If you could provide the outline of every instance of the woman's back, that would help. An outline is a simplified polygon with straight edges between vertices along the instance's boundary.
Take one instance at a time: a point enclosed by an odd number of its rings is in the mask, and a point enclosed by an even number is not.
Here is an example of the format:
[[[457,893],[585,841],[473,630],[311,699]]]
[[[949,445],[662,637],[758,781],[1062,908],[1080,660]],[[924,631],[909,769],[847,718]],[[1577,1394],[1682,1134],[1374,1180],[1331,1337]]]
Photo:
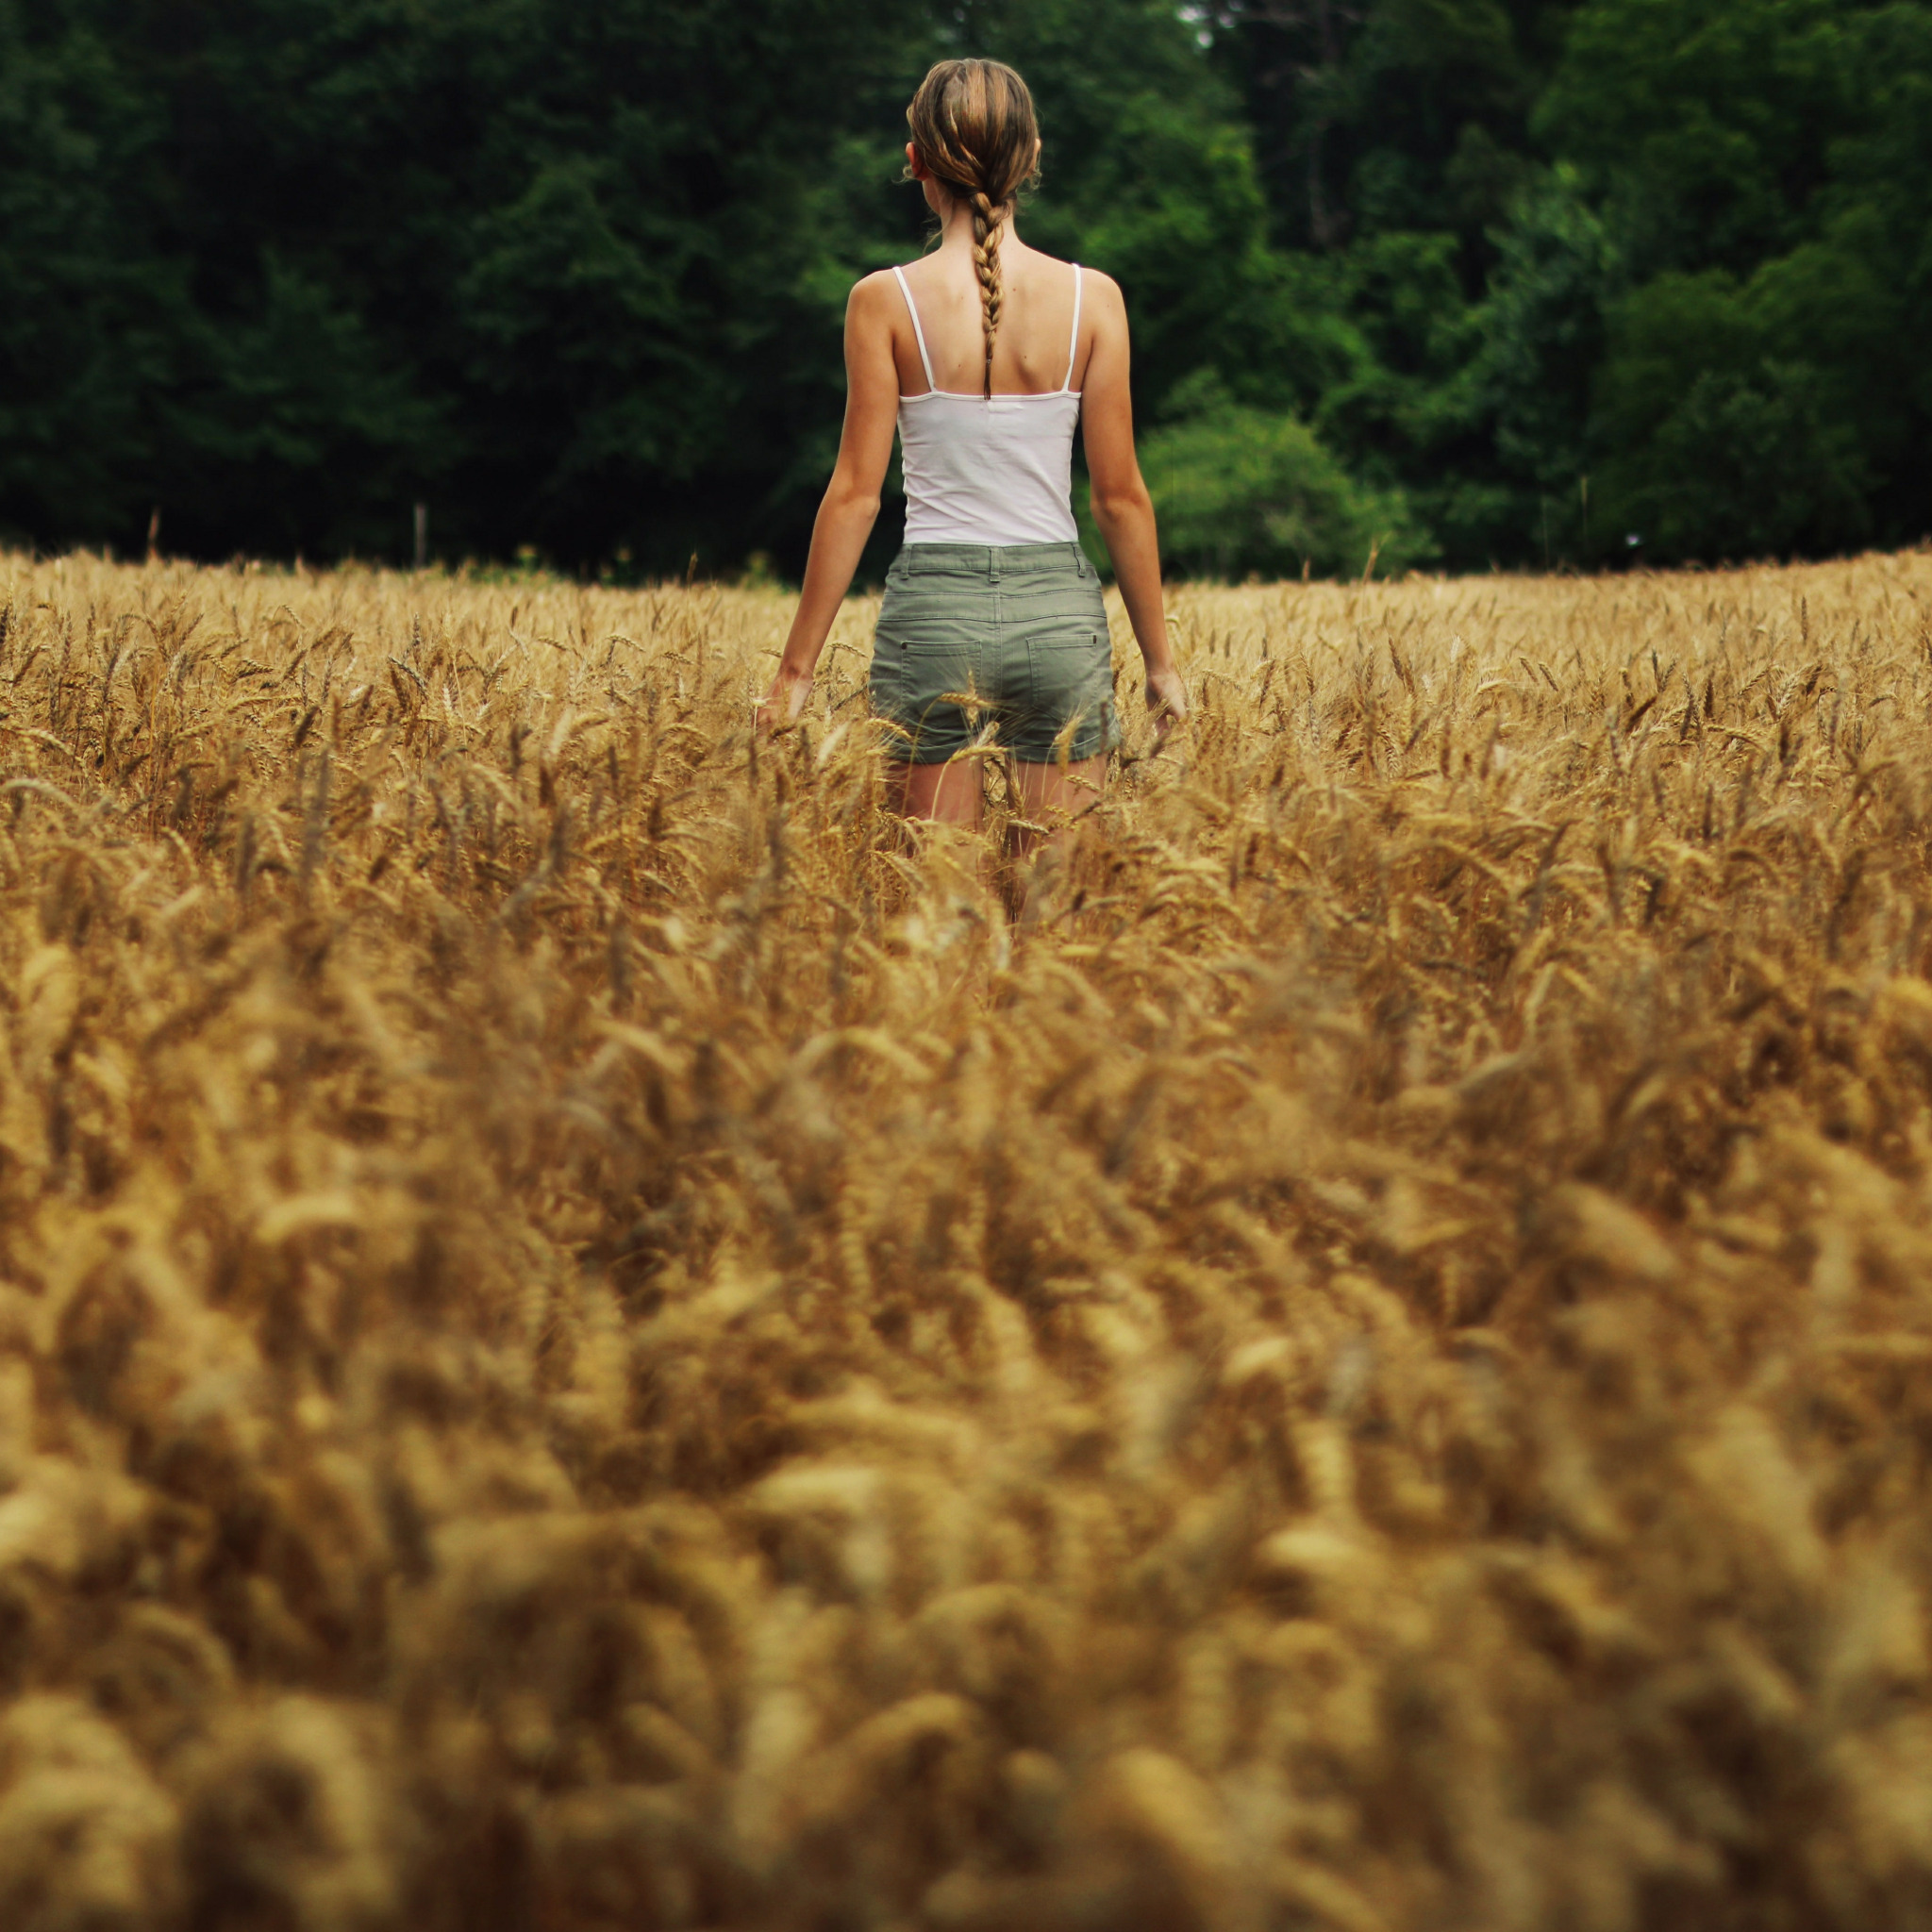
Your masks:
[[[1039,395],[1068,388],[1078,391],[1087,341],[1073,341],[1078,287],[1075,266],[1022,245],[1012,237],[1001,252],[1001,299],[992,357],[993,394]],[[935,253],[901,271],[931,365],[934,388],[978,396],[983,391],[984,348],[982,292],[969,256]],[[893,331],[902,398],[919,394],[928,387],[919,351],[918,337],[909,318],[906,329]],[[1074,371],[1069,379],[1070,348]]]
[[[1081,277],[1078,269],[1027,250],[1030,259],[1013,280],[1024,291],[1010,322],[1003,313],[991,364],[986,356],[977,280],[973,283],[973,319],[981,385],[970,389],[946,382],[944,371],[964,369],[965,303],[960,299],[958,254],[920,263],[926,297],[941,313],[929,324],[910,272],[892,271],[905,303],[916,364],[911,384],[902,383],[898,421],[903,452],[908,544],[958,543],[985,546],[1074,542],[1077,535],[1071,501],[1071,451],[1081,401],[1074,384],[1080,348]],[[1056,354],[1046,331],[1056,320],[1060,324]],[[895,363],[903,331],[894,331]]]

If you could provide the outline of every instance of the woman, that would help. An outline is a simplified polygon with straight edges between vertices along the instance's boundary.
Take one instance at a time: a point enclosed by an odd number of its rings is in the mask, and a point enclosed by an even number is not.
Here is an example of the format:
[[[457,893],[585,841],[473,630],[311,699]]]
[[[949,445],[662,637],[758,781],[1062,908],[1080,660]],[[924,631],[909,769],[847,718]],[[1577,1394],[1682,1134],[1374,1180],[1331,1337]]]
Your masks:
[[[991,746],[1008,758],[1023,821],[1058,824],[1098,803],[1108,751],[1117,743],[1108,637],[1097,575],[1079,548],[1071,503],[1071,439],[1082,421],[1094,511],[1144,660],[1148,706],[1162,739],[1188,708],[1164,625],[1154,510],[1136,460],[1131,422],[1128,326],[1121,292],[1110,278],[1027,248],[1012,226],[1018,192],[1036,177],[1041,143],[1030,96],[1019,75],[996,61],[952,59],[932,68],[908,108],[908,165],[941,225],[940,245],[914,265],[867,276],[851,292],[845,328],[848,403],[838,462],[816,521],[803,592],[776,676],[758,714],[761,730],[794,722],[802,712],[817,660],[877,514],[895,425],[902,439],[907,506],[906,544],[888,575],[869,686],[874,710],[892,726],[895,801],[907,815],[976,827],[983,812],[981,757]]]

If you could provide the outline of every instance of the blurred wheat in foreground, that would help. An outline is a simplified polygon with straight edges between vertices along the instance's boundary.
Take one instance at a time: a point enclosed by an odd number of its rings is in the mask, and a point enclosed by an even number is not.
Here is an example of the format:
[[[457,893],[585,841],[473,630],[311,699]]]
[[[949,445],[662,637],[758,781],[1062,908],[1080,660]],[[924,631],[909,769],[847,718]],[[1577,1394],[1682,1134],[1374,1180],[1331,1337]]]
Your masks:
[[[909,840],[887,814],[862,694],[870,610],[851,607],[804,730],[754,757],[744,727],[789,613],[777,595],[0,561],[0,1920],[12,1932],[611,1932],[678,1926],[813,1932],[1404,1932],[1918,1926],[1932,1919],[1932,555],[1729,575],[1194,591],[1175,606],[1199,715],[1184,751],[1155,759],[1124,667],[1130,762],[1009,931],[963,843]]]

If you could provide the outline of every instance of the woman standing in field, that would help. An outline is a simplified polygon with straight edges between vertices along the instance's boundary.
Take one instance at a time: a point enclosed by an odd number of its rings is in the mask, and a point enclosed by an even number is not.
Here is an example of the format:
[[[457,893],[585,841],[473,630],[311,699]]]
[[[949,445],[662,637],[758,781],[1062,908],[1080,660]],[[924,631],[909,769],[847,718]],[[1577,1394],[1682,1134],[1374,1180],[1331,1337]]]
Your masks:
[[[868,275],[851,292],[844,333],[849,396],[838,462],[817,517],[802,596],[774,681],[758,710],[760,730],[798,719],[821,652],[876,517],[896,425],[902,441],[907,505],[906,544],[888,574],[869,685],[874,711],[894,727],[894,801],[907,815],[976,827],[982,816],[981,752],[990,722],[1025,822],[1063,822],[1098,803],[1108,753],[1118,741],[1108,628],[1097,574],[1079,547],[1071,500],[1071,445],[1076,419],[1083,423],[1092,504],[1144,661],[1148,705],[1162,739],[1188,708],[1165,629],[1154,510],[1135,457],[1129,388],[1129,332],[1122,295],[1112,279],[1026,247],[1012,227],[1018,193],[1036,177],[1041,143],[1030,94],[1018,74],[996,61],[951,59],[931,69],[908,109],[908,162],[941,226],[940,245],[913,266]]]

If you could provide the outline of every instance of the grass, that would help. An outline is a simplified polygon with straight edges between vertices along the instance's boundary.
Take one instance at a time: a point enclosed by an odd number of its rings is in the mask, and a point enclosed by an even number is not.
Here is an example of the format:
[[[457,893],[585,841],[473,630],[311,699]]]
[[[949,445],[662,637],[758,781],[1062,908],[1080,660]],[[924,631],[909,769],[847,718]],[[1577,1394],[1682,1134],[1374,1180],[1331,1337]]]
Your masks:
[[[1649,1931],[1910,1925],[1932,1914],[1932,556],[1724,575],[1183,591],[1173,606],[1199,711],[1185,747],[1157,759],[1124,675],[1129,760],[1101,813],[1047,865],[1016,936],[961,840],[911,840],[888,816],[862,693],[870,609],[849,608],[804,730],[754,757],[745,725],[790,608],[777,593],[0,562],[0,1917],[15,1932],[569,1932],[659,1927]]]

